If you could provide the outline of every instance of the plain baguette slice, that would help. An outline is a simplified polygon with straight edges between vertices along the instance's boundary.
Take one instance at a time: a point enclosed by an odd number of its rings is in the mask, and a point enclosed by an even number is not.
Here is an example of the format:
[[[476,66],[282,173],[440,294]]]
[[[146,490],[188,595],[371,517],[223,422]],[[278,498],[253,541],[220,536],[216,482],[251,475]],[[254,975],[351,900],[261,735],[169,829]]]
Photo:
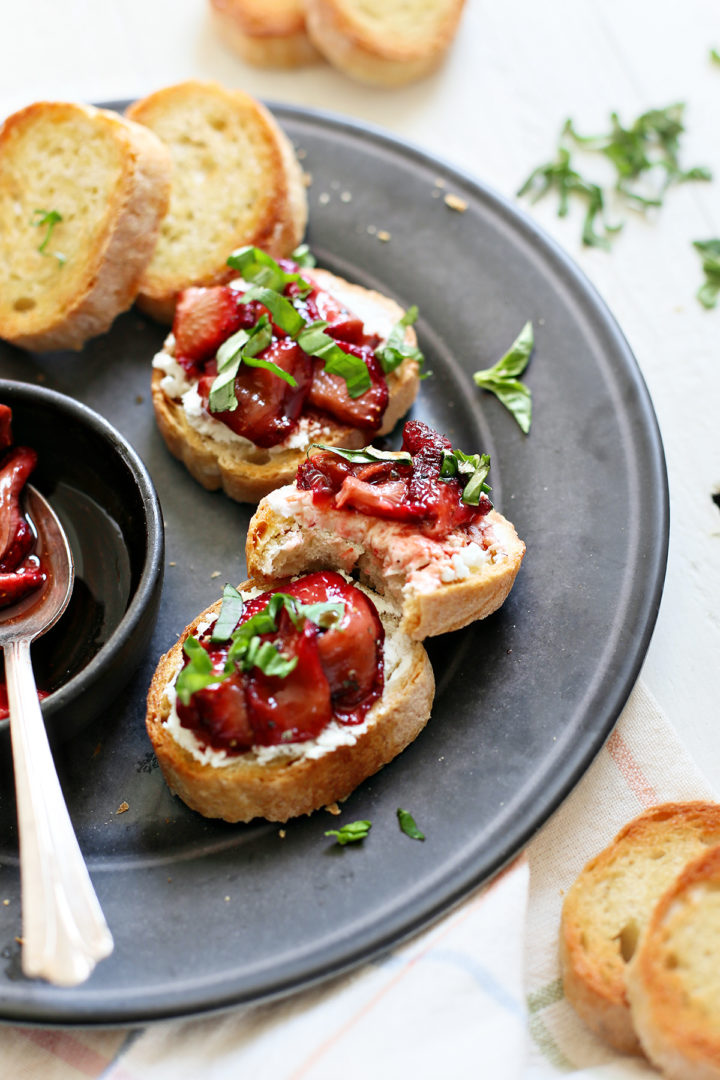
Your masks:
[[[512,524],[493,509],[476,526],[453,533],[443,542],[424,537],[413,525],[376,518],[351,509],[320,508],[313,503],[311,491],[299,490],[295,484],[278,489],[261,501],[247,529],[246,556],[249,574],[259,580],[296,574],[302,570],[333,568],[346,572],[357,571],[361,581],[398,606],[402,613],[401,629],[415,641],[456,630],[497,610],[509,594],[526,551]],[[488,559],[482,565],[471,567],[464,561],[471,545],[488,547]],[[456,572],[455,579],[442,580]]]
[[[292,481],[306,453],[306,447],[290,448],[271,453],[243,439],[222,442],[196,430],[189,423],[181,401],[168,396],[163,389],[163,372],[155,369],[152,378],[152,399],[158,427],[171,453],[184,463],[191,475],[209,490],[221,489],[235,501],[256,503],[269,492]],[[325,270],[315,269],[302,272],[335,297],[362,320],[368,329],[386,340],[394,324],[403,316],[403,309],[393,300],[377,292],[349,282]],[[389,402],[379,434],[387,434],[414,403],[419,387],[419,366],[415,360],[407,359],[388,376]],[[329,416],[318,420],[319,441],[329,445],[360,448],[368,442],[368,432],[335,421]],[[413,327],[407,327],[404,338],[409,346],[417,343]],[[217,425],[225,431],[224,425],[217,421]]]
[[[720,1080],[720,846],[715,846],[690,863],[661,897],[653,911],[644,934],[627,972],[627,988],[634,1024],[648,1057],[671,1080]]]
[[[189,81],[160,90],[134,103],[127,111],[127,116],[153,130],[169,149],[174,164],[169,211],[163,221],[155,253],[141,281],[137,304],[160,322],[172,323],[177,294],[187,286],[222,284],[236,275],[225,263],[234,249],[246,245],[258,246],[276,258],[288,256],[303,238],[307,217],[307,197],[302,172],[291,143],[265,106],[240,90],[229,90],[216,83]]]
[[[37,102],[7,118],[0,129],[0,337],[31,350],[80,349],[87,340],[108,330],[116,316],[133,304],[142,275],[152,256],[162,218],[168,207],[171,167],[168,152],[152,132],[109,111],[74,103]],[[61,214],[48,237],[47,227],[37,224],[36,211]]]
[[[307,32],[310,38],[321,54],[338,69],[360,81],[380,86],[398,86],[424,77],[440,65],[456,33],[464,5],[464,0],[305,0]]]
[[[265,67],[291,68],[318,62],[321,58],[306,33],[304,8],[302,0],[210,0],[210,10],[215,23],[224,41],[247,62],[256,66]]]
[[[565,994],[578,1013],[594,1031],[619,1050],[628,1053],[642,1052],[631,1015],[626,986],[627,965],[659,899],[687,863],[720,840],[720,806],[712,802],[668,803],[651,808],[627,824],[607,847],[587,864],[568,893],[564,903],[561,924],[560,950]]]
[[[172,684],[182,664],[183,641],[221,607],[218,601],[194,620],[170,651],[161,658],[149,689],[146,727],[167,784],[189,807],[207,817],[221,818],[229,822],[248,821],[258,817],[281,822],[345,799],[360,783],[393,759],[415,739],[429,719],[434,693],[434,676],[424,648],[401,633],[398,616],[385,609],[378,609],[387,636],[394,636],[399,663],[387,677],[382,697],[372,706],[353,745],[342,745],[314,758],[301,754],[264,763],[257,762],[252,751],[221,767],[200,761],[176,741],[165,723],[173,707],[167,687]],[[258,584],[250,580],[237,587],[241,592]]]

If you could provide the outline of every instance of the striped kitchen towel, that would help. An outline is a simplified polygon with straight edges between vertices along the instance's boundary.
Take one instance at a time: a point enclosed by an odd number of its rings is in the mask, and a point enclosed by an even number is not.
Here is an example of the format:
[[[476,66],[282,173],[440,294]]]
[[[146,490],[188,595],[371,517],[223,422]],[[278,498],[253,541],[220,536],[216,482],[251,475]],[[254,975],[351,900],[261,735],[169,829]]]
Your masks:
[[[646,1063],[617,1055],[593,1036],[563,998],[557,958],[558,922],[563,895],[585,862],[611,839],[623,823],[646,807],[669,799],[712,798],[713,794],[681,747],[674,732],[641,683],[635,690],[615,730],[581,782],[515,863],[429,930],[375,963],[285,1000],[212,1018],[159,1024],[140,1031],[51,1031],[5,1028],[0,1035],[0,1076],[21,1080],[197,1080],[369,1080],[395,1080],[408,1074],[419,1080],[448,1076],[453,1080],[542,1080],[573,1075],[584,1080],[627,1080],[658,1075]]]

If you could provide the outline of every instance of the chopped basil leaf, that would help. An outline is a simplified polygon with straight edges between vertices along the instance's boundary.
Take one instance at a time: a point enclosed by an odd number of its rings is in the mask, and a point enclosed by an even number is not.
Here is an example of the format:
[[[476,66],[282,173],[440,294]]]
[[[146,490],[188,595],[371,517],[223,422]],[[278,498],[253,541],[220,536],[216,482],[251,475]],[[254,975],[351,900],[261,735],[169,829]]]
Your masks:
[[[398,808],[397,813],[398,820],[401,830],[408,836],[413,839],[424,841],[426,837],[418,828],[412,816],[408,811]]]
[[[257,354],[269,346],[272,339],[272,328],[267,316],[263,315],[249,331],[241,329],[234,334],[221,345],[217,352],[218,373],[210,389],[208,403],[211,412],[234,411],[238,405],[234,384],[241,363],[256,367],[263,367],[284,380],[294,387],[297,383],[294,377],[271,361],[258,358]]]
[[[383,451],[370,446],[357,450],[350,450],[322,444],[310,444],[308,450],[315,448],[331,452],[352,463],[364,463],[387,462],[405,465],[412,465],[412,456],[407,451]]]
[[[679,158],[679,139],[685,129],[683,119],[684,106],[678,102],[663,109],[653,109],[641,114],[628,128],[622,124],[616,111],[610,114],[610,131],[599,135],[583,136],[576,131],[572,120],[567,120],[562,129],[555,160],[534,170],[519,190],[518,195],[530,194],[534,202],[552,188],[559,193],[558,216],[567,215],[571,196],[577,195],[585,200],[587,206],[582,235],[583,244],[609,248],[611,235],[618,232],[622,226],[608,224],[604,219],[605,193],[599,185],[581,176],[572,165],[568,141],[588,152],[600,153],[610,161],[615,171],[614,191],[626,205],[642,209],[662,206],[666,189],[672,184],[695,180],[710,180],[712,171],[701,165],[687,170],[681,168]]]
[[[305,320],[289,300],[278,292],[264,286],[253,285],[240,296],[241,303],[247,303],[253,300],[257,300],[269,310],[276,325],[290,336],[296,338],[305,326]]]
[[[371,822],[367,820],[360,820],[345,824],[338,830],[329,830],[325,832],[325,836],[335,836],[337,843],[343,846],[349,843],[353,843],[363,840],[368,834],[372,826]]]
[[[712,239],[704,241],[695,241],[694,246],[702,258],[702,266],[706,279],[696,294],[701,304],[708,309],[716,308],[720,287],[720,239]]]
[[[716,48],[711,48],[709,55],[712,62],[716,64],[720,65],[720,51]]]
[[[242,661],[242,670],[248,670],[253,667],[259,668],[265,675],[284,678],[297,666],[298,656],[289,657],[279,652],[276,646],[269,642],[262,642],[258,636],[254,636],[248,642],[247,651]]]
[[[405,359],[410,358],[416,360],[421,367],[424,362],[424,356],[418,347],[406,344],[405,339],[406,328],[414,324],[418,315],[418,307],[414,305],[408,309],[404,315],[393,327],[385,345],[378,348],[375,354],[386,374],[396,369]]]
[[[485,483],[490,467],[490,456],[486,454],[465,455],[460,449],[451,451],[443,451],[443,457],[440,473],[441,479],[459,478],[464,480],[462,500],[465,504],[478,506],[481,494],[488,494],[491,490],[490,486]]]
[[[303,294],[307,295],[312,289],[312,285],[306,281],[297,273],[289,273],[283,270],[275,259],[259,248],[251,246],[245,246],[232,253],[226,263],[232,268],[238,270],[244,280],[253,284],[269,288],[281,294],[286,285],[293,282],[297,283]]]
[[[515,377],[523,372],[529,360],[534,344],[532,322],[527,322],[506,354],[491,368],[473,373],[473,379],[478,386],[494,394],[512,414],[523,432],[527,435],[531,424],[532,410],[531,391],[525,384]]]
[[[291,254],[290,258],[302,268],[313,268],[316,264],[316,260],[310,249],[309,244],[303,243],[298,246]]]
[[[192,694],[214,683],[222,681],[225,676],[213,671],[211,659],[208,653],[194,636],[190,635],[184,643],[183,650],[190,661],[179,673],[176,682],[176,690],[177,696],[183,705],[188,705]]]
[[[360,358],[345,352],[332,337],[324,333],[327,322],[320,320],[305,326],[297,335],[293,335],[299,345],[307,354],[322,359],[327,372],[341,376],[346,382],[348,394],[352,398],[359,397],[371,388],[371,379],[365,362]]]
[[[38,209],[33,212],[31,224],[36,227],[41,227],[45,226],[47,230],[45,235],[37,250],[41,254],[55,257],[61,266],[66,262],[66,256],[58,252],[48,252],[46,249],[51,237],[56,224],[63,220],[62,215],[56,210],[47,211],[42,209]]]
[[[328,323],[320,321],[307,325],[299,310],[281,293],[289,282],[297,283],[304,297],[313,287],[297,273],[287,273],[266,253],[255,247],[244,247],[233,253],[226,262],[252,284],[240,297],[242,304],[256,300],[268,309],[275,324],[296,341],[307,354],[322,359],[328,372],[339,375],[346,381],[349,395],[355,399],[372,388],[368,368],[362,359],[345,352],[331,337],[323,332]],[[281,376],[296,386],[291,376],[284,372]],[[269,369],[280,375],[281,369],[274,365]],[[269,367],[266,362],[256,361],[255,366]],[[211,411],[223,411],[216,408],[211,406]]]
[[[226,584],[224,588],[221,608],[218,618],[213,626],[211,637],[211,642],[220,642],[228,640],[242,615],[245,605],[241,594],[233,586]]]

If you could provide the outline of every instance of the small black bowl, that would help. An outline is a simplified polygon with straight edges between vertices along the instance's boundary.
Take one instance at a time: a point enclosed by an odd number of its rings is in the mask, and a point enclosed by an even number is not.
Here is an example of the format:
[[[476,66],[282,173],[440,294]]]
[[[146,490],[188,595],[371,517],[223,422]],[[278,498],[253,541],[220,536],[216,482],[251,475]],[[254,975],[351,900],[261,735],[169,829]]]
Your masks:
[[[64,527],[75,557],[75,583],[69,607],[55,627],[33,645],[33,664],[39,689],[49,693],[41,707],[52,739],[67,739],[114,700],[136,670],[148,646],[158,610],[164,566],[164,534],[162,517],[154,486],[140,458],[120,434],[96,412],[73,399],[44,387],[0,379],[0,402],[12,408],[14,444],[32,446],[38,453],[38,465],[29,480],[48,498]],[[8,719],[0,720],[0,734],[9,729]]]

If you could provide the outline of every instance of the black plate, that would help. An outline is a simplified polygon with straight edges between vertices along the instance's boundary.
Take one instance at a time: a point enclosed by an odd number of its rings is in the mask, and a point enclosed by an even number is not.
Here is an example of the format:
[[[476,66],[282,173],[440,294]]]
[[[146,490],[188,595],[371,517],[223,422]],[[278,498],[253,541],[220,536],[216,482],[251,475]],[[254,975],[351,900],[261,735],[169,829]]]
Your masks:
[[[520,849],[582,774],[610,730],[636,678],[656,618],[666,562],[668,518],[664,457],[651,402],[631,352],[603,303],[572,263],[518,211],[478,183],[392,138],[336,118],[282,106],[276,110],[311,172],[309,239],[321,264],[420,307],[419,334],[435,376],[424,384],[413,414],[442,429],[465,451],[490,451],[495,502],[515,523],[529,550],[514,590],[502,611],[484,622],[429,645],[439,687],[431,721],[414,745],[348,799],[340,820],[371,819],[374,828],[363,846],[340,848],[322,835],[339,820],[323,812],[289,823],[284,839],[275,825],[232,826],[204,820],[169,795],[144,734],[144,695],[156,660],[187,622],[218,595],[225,580],[242,580],[244,538],[250,510],[201,489],[168,453],[154,427],[148,391],[150,357],[162,340],[163,331],[132,311],[80,355],[32,357],[5,346],[0,353],[0,376],[40,378],[103,412],[129,439],[150,469],[164,510],[168,562],[158,624],[146,661],[108,715],[61,749],[58,762],[70,809],[117,947],[83,987],[65,991],[22,979],[19,964],[20,909],[12,787],[8,763],[0,760],[0,897],[11,902],[0,907],[0,1017],[24,1022],[127,1023],[215,1009],[281,994],[342,971],[398,941],[449,908]],[[526,439],[496,400],[474,388],[469,373],[498,359],[529,317],[535,323],[537,347],[526,377],[535,395],[532,433]],[[428,839],[412,842],[397,827],[396,808],[410,809]],[[465,213],[450,210],[437,193],[451,191],[467,202]]]

